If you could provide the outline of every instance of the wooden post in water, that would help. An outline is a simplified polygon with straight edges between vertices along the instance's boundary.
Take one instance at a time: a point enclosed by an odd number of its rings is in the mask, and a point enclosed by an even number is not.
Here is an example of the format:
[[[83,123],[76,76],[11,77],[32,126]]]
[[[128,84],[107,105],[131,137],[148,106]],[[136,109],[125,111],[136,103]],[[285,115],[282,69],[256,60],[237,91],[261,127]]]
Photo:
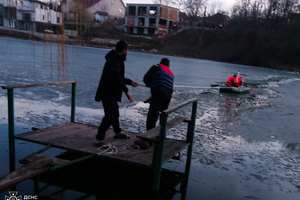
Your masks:
[[[72,95],[71,110],[71,122],[75,122],[75,116],[76,100],[76,82],[74,83],[72,83]]]

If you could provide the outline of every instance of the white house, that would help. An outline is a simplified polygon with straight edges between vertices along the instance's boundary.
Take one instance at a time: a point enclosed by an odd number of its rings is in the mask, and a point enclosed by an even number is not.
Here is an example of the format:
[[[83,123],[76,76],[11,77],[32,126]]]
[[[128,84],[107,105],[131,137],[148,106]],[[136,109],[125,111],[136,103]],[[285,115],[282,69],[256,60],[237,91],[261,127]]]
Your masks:
[[[63,0],[63,12],[65,13],[70,12],[70,11],[72,4],[77,3],[78,3],[86,7],[89,12],[95,14],[99,11],[102,12],[107,12],[110,18],[111,19],[115,19],[124,18],[125,14],[125,7],[126,9],[124,2],[121,0]]]
[[[84,22],[85,21],[80,22],[76,22],[76,16],[79,16],[74,11],[74,9],[81,9],[82,7],[87,9],[87,10],[91,15],[95,21],[101,21],[109,19],[123,19],[125,14],[125,3],[121,0],[62,0],[62,10],[64,14],[64,20],[65,18],[64,25],[65,29],[64,31],[66,35],[71,36],[77,36],[78,34],[82,35],[86,31],[89,24]]]
[[[34,9],[34,18],[33,20],[35,24],[35,27],[36,31],[40,32],[44,32],[45,30],[58,31],[57,28],[61,26],[62,22],[62,14],[59,10],[59,1],[47,0],[29,0],[31,3],[31,5]]]
[[[60,10],[59,0],[13,0],[15,1],[9,0],[0,0],[0,26],[2,21],[3,27],[9,27],[22,30],[31,30],[40,32],[44,32],[46,30],[58,31],[62,23],[62,13],[58,10]]]
[[[8,0],[0,0],[0,25],[4,26],[5,27],[15,28],[16,24],[17,14],[17,8],[21,8],[20,7],[22,4],[23,3],[19,0],[14,1]]]

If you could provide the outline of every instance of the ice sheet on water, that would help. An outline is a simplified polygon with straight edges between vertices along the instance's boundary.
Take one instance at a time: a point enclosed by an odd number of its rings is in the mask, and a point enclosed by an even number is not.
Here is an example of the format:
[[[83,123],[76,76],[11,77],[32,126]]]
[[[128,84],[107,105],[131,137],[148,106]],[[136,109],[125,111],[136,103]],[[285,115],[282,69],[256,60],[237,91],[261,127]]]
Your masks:
[[[298,144],[282,144],[272,137],[273,141],[265,142],[253,141],[244,137],[240,134],[229,131],[229,127],[234,124],[238,124],[243,112],[259,108],[272,107],[271,98],[281,98],[281,93],[275,90],[278,86],[269,84],[270,78],[263,80],[253,81],[253,85],[263,84],[267,87],[256,88],[249,94],[236,96],[228,94],[220,94],[214,90],[209,89],[179,90],[174,91],[170,106],[176,105],[192,98],[198,98],[198,103],[193,154],[193,163],[194,167],[199,166],[211,169],[218,169],[224,171],[234,171],[246,180],[256,179],[270,185],[270,190],[276,185],[284,191],[291,190],[290,184],[296,186],[300,180],[298,167],[300,163],[298,147]],[[16,122],[26,124],[26,128],[37,127],[42,128],[71,121],[70,120],[70,107],[63,105],[56,101],[44,100],[25,100],[18,97],[15,100],[15,112]],[[139,101],[132,104],[128,104],[124,103],[120,104],[120,122],[123,129],[134,132],[141,132],[145,131],[145,123],[149,105]],[[97,109],[81,107],[76,107],[76,121],[90,124],[99,125],[104,113],[102,109]],[[182,124],[175,129],[171,129],[167,134],[167,137],[177,139],[186,139],[186,124]],[[187,106],[171,114],[170,118],[179,115],[190,117],[191,111],[191,106]],[[7,111],[6,107],[7,101],[5,97],[0,97],[0,117],[7,119]],[[292,79],[281,79],[280,82],[284,84]],[[59,99],[65,95],[58,92],[58,96],[53,99]],[[186,150],[182,153],[186,156]],[[293,188],[297,191],[297,186]]]

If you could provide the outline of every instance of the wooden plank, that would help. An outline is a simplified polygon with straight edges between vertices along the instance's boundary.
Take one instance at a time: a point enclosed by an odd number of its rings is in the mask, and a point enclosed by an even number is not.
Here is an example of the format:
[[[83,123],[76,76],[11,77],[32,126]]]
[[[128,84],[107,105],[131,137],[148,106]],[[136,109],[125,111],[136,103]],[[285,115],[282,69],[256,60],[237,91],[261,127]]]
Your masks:
[[[98,127],[96,126],[91,126],[91,129],[86,130],[81,132],[77,132],[76,134],[72,134],[67,136],[62,139],[57,139],[50,141],[50,144],[61,147],[63,147],[70,150],[75,150],[83,152],[87,152],[95,154],[98,154],[98,147],[97,147],[93,145],[96,139],[95,137],[97,133]],[[109,129],[106,133],[106,136],[103,142],[106,143],[110,143],[121,142],[126,144],[130,146],[134,144],[134,140],[137,139],[135,133],[128,132],[124,131],[124,133],[130,136],[130,139],[115,139],[113,138],[114,134],[113,130]]]
[[[118,154],[109,155],[105,155],[105,156],[113,158],[120,160],[132,162],[151,167],[152,165],[152,159],[154,150],[154,146],[153,146],[148,149],[143,149],[136,151],[127,150],[116,153]],[[178,141],[171,139],[166,139],[164,148],[163,157],[163,162],[165,162],[170,159],[170,158],[181,150],[189,144],[184,141]]]
[[[28,134],[32,140],[32,142],[40,142],[46,139],[42,137],[47,137],[47,144],[59,148],[86,153],[99,154],[98,147],[93,145],[97,132],[98,126],[95,126],[77,123],[70,123],[66,129],[58,129],[54,132],[49,129],[43,133],[51,133],[51,135],[43,134],[38,134],[33,137],[32,134]],[[99,155],[100,157],[118,160],[122,162],[128,162],[146,166],[147,167],[152,167],[152,161],[154,146],[153,146],[148,149],[144,149],[135,151],[128,149],[121,151],[116,154],[106,155]],[[163,158],[163,162],[165,162],[187,145],[189,144],[184,141],[180,141],[166,138],[165,143]],[[109,129],[106,133],[106,138],[105,136],[104,142],[113,144],[118,143],[122,143],[126,144],[130,146],[134,145],[134,140],[138,139],[139,134],[134,133],[126,131],[123,132],[131,137],[127,140],[121,139],[113,139],[114,134],[113,130]],[[180,122],[175,119],[173,124],[170,123],[169,129],[174,125]],[[23,134],[23,139],[26,138],[26,134]],[[184,122],[185,118],[179,120]],[[78,128],[74,129],[72,128],[73,126]]]
[[[41,156],[35,160],[17,169],[9,174],[5,176],[0,179],[0,193],[1,193],[16,185],[21,182],[39,175],[46,172],[46,171],[50,170],[50,165],[49,165],[52,161],[52,159],[46,156]]]
[[[124,160],[133,162],[138,163],[143,165],[152,166],[152,160],[154,149],[154,147],[152,147],[148,149],[144,149],[136,151],[124,151],[114,155],[108,155],[114,158],[116,158],[120,160]],[[166,139],[163,155],[163,162],[165,162],[171,158],[174,155],[179,152],[183,148],[189,144],[183,141],[175,141],[171,139]]]
[[[164,163],[168,161],[170,159],[176,154],[189,145],[189,143],[184,141],[177,140],[171,139],[166,139],[164,149],[162,163]]]
[[[56,146],[61,147],[66,149],[75,150],[88,153],[97,154],[99,153],[98,148],[93,145],[97,131],[97,127],[95,126],[93,131],[90,129],[85,132],[81,132],[73,135],[69,135],[63,139],[58,139],[51,141],[51,144]],[[148,149],[144,149],[136,151],[133,151],[129,149],[122,151],[117,152],[117,154],[105,155],[107,154],[98,155],[101,157],[105,157],[122,161],[126,162],[130,162],[142,165],[152,166],[152,158],[154,149],[154,145]],[[165,146],[165,151],[163,157],[164,161],[170,158],[177,153],[185,146],[188,144],[184,141],[179,141],[171,139],[166,139]],[[104,141],[106,143],[110,143],[113,145],[116,143],[122,143],[126,144],[130,146],[134,145],[134,140],[136,140],[138,134],[133,133],[124,131],[124,133],[130,136],[131,138],[126,140],[118,139],[113,139],[114,131],[110,129],[106,133],[106,137]]]
[[[86,125],[75,123],[68,123],[70,124],[59,128],[51,129],[51,128],[45,131],[39,130],[38,130],[26,133],[28,134],[17,135],[16,138],[25,138],[28,140],[34,140],[43,143],[49,143],[49,141],[54,140],[60,138],[86,130],[92,128],[88,125]]]
[[[30,136],[33,135],[41,134],[49,131],[53,131],[53,132],[58,129],[63,130],[63,129],[67,129],[69,126],[73,126],[75,124],[71,122],[68,123],[57,125],[50,127],[45,128],[36,130],[23,133],[15,135],[17,136],[15,137],[25,138]]]
[[[137,137],[142,139],[145,140],[152,140],[159,136],[160,130],[160,126],[158,126],[148,131],[137,135]],[[178,125],[184,121],[187,120],[186,117],[180,116],[178,116],[174,118],[167,122],[166,131]]]
[[[42,157],[44,157],[44,155],[33,153],[35,154],[31,154],[27,156],[21,160],[20,159],[20,163],[25,164],[32,162],[33,162],[38,159]],[[52,159],[52,162],[48,164],[51,164],[49,165],[54,166],[64,164],[70,162],[69,160],[53,157],[48,157]]]
[[[75,126],[70,129],[63,132],[57,132],[53,134],[45,136],[44,138],[40,138],[39,141],[44,142],[51,143],[52,140],[58,140],[56,139],[64,140],[64,137],[66,137],[70,135],[78,134],[79,132],[79,134],[86,131],[90,129],[92,129],[92,127],[88,126],[76,126],[75,128]]]

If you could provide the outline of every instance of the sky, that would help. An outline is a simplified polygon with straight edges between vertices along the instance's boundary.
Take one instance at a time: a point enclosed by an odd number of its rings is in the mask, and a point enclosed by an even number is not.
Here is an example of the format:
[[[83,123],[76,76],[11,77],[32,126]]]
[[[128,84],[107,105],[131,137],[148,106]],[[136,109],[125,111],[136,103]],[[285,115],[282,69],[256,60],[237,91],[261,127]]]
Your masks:
[[[217,1],[221,1],[223,5],[223,9],[230,9],[236,1],[237,0],[207,0],[210,2]],[[124,3],[153,3],[153,1],[151,0],[123,0]]]

